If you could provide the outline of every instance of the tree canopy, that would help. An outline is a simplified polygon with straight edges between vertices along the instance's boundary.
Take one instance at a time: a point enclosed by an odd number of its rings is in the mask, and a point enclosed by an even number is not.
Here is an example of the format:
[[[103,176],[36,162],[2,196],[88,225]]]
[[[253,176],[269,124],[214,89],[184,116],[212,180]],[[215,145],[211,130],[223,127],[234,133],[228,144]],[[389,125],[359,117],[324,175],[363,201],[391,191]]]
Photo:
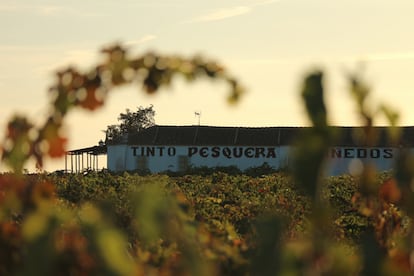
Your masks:
[[[106,136],[105,141],[107,143],[112,143],[121,141],[125,137],[129,134],[137,133],[142,130],[155,125],[154,117],[156,113],[151,104],[150,106],[145,108],[141,106],[134,112],[127,108],[125,113],[120,113],[118,120],[120,124],[109,125],[105,131]]]

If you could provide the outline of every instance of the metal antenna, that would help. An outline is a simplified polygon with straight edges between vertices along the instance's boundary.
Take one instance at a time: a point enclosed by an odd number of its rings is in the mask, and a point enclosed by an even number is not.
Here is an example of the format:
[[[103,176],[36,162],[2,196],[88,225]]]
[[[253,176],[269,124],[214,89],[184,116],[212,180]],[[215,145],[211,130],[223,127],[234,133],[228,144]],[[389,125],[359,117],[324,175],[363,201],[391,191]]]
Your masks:
[[[198,111],[194,112],[195,116],[198,116],[198,125],[200,125],[201,112],[196,112]]]

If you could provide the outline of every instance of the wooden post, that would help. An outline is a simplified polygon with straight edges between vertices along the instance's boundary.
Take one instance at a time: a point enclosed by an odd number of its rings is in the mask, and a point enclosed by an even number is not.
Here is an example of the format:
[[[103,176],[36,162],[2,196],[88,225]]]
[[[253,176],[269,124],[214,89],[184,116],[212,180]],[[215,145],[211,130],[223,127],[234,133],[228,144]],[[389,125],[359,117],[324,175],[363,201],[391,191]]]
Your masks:
[[[71,153],[70,157],[71,155],[71,173],[73,173],[73,156]]]

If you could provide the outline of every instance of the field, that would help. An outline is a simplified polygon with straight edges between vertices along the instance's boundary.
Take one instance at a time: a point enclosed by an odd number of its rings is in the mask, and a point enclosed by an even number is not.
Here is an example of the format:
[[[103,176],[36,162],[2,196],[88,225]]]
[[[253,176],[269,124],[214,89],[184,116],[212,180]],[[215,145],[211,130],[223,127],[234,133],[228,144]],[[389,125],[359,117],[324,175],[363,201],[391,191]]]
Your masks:
[[[159,275],[273,275],[279,273],[283,275],[358,275],[364,272],[364,243],[368,241],[367,236],[378,227],[376,219],[364,211],[358,198],[358,179],[349,176],[331,177],[323,181],[322,199],[325,211],[319,211],[324,221],[315,220],[312,210],[312,201],[286,173],[276,173],[254,176],[225,173],[217,171],[202,175],[198,174],[179,176],[155,175],[143,176],[132,174],[113,175],[106,172],[79,174],[39,174],[27,176],[14,194],[23,200],[19,207],[10,196],[1,198],[2,229],[0,243],[1,251],[0,255],[1,274],[37,271],[48,274]],[[410,223],[393,204],[388,204],[385,211],[388,215],[387,221],[400,224],[381,229],[403,237]],[[378,188],[391,177],[391,173],[383,173],[376,176]],[[2,192],[11,192],[6,189],[9,175],[1,175]],[[324,229],[317,229],[316,221],[320,221]]]

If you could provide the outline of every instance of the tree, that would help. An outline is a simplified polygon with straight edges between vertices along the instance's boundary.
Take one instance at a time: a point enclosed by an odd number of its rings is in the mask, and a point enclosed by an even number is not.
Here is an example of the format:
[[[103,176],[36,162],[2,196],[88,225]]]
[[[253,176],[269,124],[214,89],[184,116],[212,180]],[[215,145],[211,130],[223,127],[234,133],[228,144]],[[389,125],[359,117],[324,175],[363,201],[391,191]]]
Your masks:
[[[144,129],[148,128],[155,125],[154,118],[155,112],[152,105],[145,108],[141,106],[137,108],[137,111],[133,112],[126,108],[126,113],[120,113],[118,119],[121,123],[117,125],[109,125],[105,131],[106,137],[106,143],[111,143],[120,141],[124,137],[129,134],[137,133]]]

